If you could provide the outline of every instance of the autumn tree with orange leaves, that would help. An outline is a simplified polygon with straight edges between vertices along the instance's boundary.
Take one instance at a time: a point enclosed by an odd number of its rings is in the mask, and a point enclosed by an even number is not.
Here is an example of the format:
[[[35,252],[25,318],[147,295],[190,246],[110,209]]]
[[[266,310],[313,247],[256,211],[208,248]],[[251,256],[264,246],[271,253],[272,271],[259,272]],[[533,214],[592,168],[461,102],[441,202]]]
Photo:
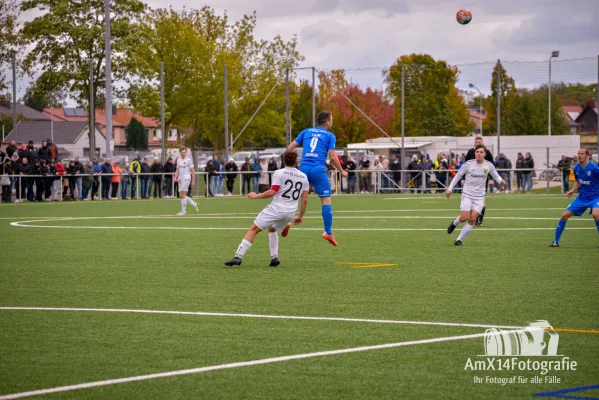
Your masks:
[[[354,106],[358,107],[389,135],[393,135],[395,122],[395,112],[393,104],[385,98],[383,91],[368,88],[364,90],[356,84],[347,81],[344,70],[332,70],[331,72],[319,72],[319,108],[333,113],[334,123],[332,129],[336,136],[338,144],[343,145],[350,143],[361,142],[368,139],[385,135]],[[347,99],[356,105],[353,106]]]

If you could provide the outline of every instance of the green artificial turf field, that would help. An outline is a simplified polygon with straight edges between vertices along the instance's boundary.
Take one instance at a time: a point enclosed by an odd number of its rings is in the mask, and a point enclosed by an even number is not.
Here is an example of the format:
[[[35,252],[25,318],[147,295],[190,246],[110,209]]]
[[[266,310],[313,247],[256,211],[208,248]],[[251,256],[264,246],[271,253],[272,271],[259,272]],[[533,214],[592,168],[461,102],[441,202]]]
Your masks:
[[[69,390],[40,395],[47,399],[88,398],[196,399],[435,398],[467,399],[530,398],[534,394],[576,389],[547,395],[599,399],[599,237],[591,216],[570,219],[559,248],[548,248],[558,217],[570,201],[565,196],[488,195],[484,227],[474,229],[460,248],[452,245],[460,230],[449,236],[445,230],[458,213],[459,197],[370,195],[333,197],[334,229],[340,246],[335,248],[320,238],[322,227],[318,198],[311,196],[306,221],[280,240],[280,267],[269,267],[268,236],[262,232],[237,269],[222,265],[231,258],[249,225],[267,202],[236,198],[200,199],[200,214],[175,217],[180,207],[179,200],[79,202],[0,205],[0,308],[0,400],[6,395],[65,386]],[[474,371],[466,367],[468,361],[485,361],[485,326],[522,327],[535,320],[547,320],[559,335],[559,357],[517,357],[521,360],[562,360],[564,356],[577,363],[575,371],[501,370]],[[71,385],[132,377],[144,379],[77,388]],[[495,383],[495,379],[515,377],[517,382]],[[192,313],[147,313],[142,310],[175,311]],[[183,374],[148,375],[188,370]],[[25,307],[47,308],[27,311]]]

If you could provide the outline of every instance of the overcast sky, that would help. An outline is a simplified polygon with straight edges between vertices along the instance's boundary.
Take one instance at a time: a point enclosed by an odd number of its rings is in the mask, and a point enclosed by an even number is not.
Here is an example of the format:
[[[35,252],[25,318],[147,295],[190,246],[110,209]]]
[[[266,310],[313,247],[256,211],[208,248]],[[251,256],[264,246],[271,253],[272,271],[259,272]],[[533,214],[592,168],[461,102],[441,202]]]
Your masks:
[[[325,68],[354,68],[388,66],[402,54],[427,53],[455,64],[501,60],[547,60],[554,49],[561,50],[561,58],[596,57],[599,53],[599,0],[481,0],[463,0],[248,0],[172,0],[168,2],[153,0],[148,3],[153,7],[165,7],[168,3],[177,8],[184,6],[191,8],[206,4],[220,11],[227,10],[232,20],[255,10],[258,16],[257,35],[262,38],[271,38],[278,34],[287,39],[297,34],[300,52],[306,57],[304,65]],[[468,8],[474,16],[470,25],[462,26],[456,22],[455,15],[459,8]]]

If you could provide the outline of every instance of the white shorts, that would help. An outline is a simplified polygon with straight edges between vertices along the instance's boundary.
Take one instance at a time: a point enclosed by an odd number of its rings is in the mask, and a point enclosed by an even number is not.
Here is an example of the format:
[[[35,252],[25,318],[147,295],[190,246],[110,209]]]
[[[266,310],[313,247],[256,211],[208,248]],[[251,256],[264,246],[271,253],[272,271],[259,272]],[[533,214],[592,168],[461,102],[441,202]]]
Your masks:
[[[473,198],[468,196],[462,195],[461,198],[461,203],[460,207],[461,211],[469,211],[473,210],[480,214],[484,207],[485,198]]]
[[[191,181],[190,179],[179,179],[178,182],[178,188],[179,192],[188,192],[188,191]]]
[[[269,205],[257,216],[254,222],[255,225],[262,230],[265,230],[272,226],[279,232],[283,230],[287,224],[291,223],[295,217],[295,211],[291,213],[280,213],[275,210]]]

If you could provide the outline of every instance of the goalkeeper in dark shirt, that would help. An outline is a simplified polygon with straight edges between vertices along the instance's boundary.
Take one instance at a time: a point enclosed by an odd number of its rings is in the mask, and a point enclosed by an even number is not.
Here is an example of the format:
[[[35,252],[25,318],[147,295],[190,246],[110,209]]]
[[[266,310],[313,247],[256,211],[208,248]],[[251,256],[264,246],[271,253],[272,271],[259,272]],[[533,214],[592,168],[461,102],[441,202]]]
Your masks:
[[[474,147],[469,150],[464,160],[467,161],[475,159],[475,150],[476,146],[483,145],[483,140],[482,136],[476,136],[475,138]],[[485,207],[483,207],[482,211],[478,217],[475,224],[477,226],[482,226],[485,213],[486,209],[486,199],[485,202]],[[494,164],[494,159],[492,153],[486,148],[486,154],[484,159]],[[487,185],[488,187],[489,180],[487,180]]]

